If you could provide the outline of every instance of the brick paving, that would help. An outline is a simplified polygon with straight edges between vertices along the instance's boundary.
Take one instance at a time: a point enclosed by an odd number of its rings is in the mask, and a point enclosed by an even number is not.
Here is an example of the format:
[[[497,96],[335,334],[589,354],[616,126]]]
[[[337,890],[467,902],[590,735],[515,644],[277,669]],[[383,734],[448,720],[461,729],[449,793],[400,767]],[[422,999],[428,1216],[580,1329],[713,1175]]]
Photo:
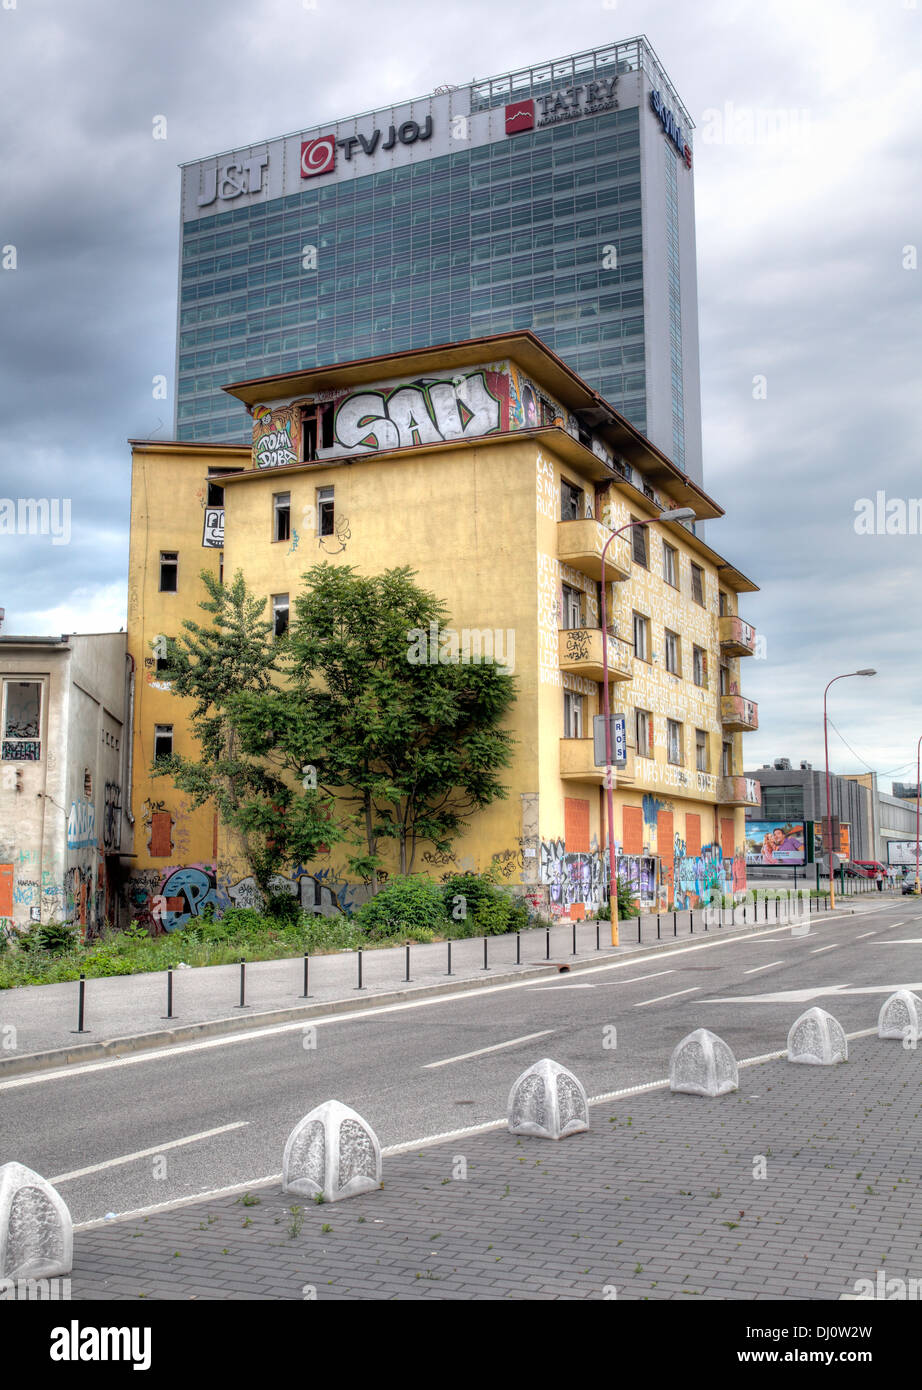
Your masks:
[[[712,1100],[658,1090],[592,1106],[591,1132],[556,1143],[512,1136],[503,1128],[384,1158],[384,1190],[334,1204],[314,1205],[270,1185],[253,1189],[253,1206],[232,1194],[75,1233],[73,1299],[300,1300],[315,1290],[317,1300],[774,1299],[838,1299],[861,1278],[922,1276],[922,1234],[919,1053],[870,1036],[850,1041],[850,1061],[833,1069],[773,1061],[741,1069],[739,1093]],[[453,1178],[464,1158],[468,1176]],[[755,1177],[763,1157],[767,1176]]]

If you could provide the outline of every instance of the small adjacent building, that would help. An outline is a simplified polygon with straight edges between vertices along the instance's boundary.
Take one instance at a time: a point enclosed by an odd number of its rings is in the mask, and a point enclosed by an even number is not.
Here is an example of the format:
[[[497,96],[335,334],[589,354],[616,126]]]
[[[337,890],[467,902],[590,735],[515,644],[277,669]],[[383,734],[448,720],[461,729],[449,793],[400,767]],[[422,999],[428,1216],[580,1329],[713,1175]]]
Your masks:
[[[449,856],[423,845],[414,868],[440,878],[455,871],[491,869],[554,916],[579,917],[600,909],[607,895],[605,777],[592,740],[607,659],[612,711],[624,716],[624,757],[617,773],[613,834],[621,872],[644,905],[695,905],[714,887],[745,888],[744,807],[758,804],[759,782],[743,773],[742,738],[759,720],[739,673],[757,638],[738,601],[758,587],[687,524],[658,520],[665,510],[690,507],[700,521],[723,515],[716,502],[531,332],[522,331],[244,381],[226,389],[252,416],[252,447],[134,440],[127,643],[138,671],[134,751],[137,856],[129,894],[134,913],[149,918],[155,899],[166,928],[181,926],[208,906],[251,903],[254,883],[210,806],[193,809],[167,778],[151,774],[156,755],[193,751],[186,704],[168,688],[167,639],[181,633],[183,620],[203,621],[201,571],[232,576],[239,570],[282,634],[305,571],[320,560],[374,574],[404,564],[447,605],[463,659],[487,648],[515,672],[519,693],[509,719],[517,750],[505,778],[509,797],[474,815]],[[315,864],[287,866],[286,881],[305,907],[322,911],[363,901],[368,886],[351,880],[334,844]],[[650,523],[616,537],[606,556],[607,631],[601,630],[602,550],[613,530],[633,521]]]
[[[130,796],[130,722],[132,667],[126,652],[126,633],[62,635],[58,637],[0,635],[0,929],[27,930],[31,923],[71,920],[86,934],[97,934],[106,923],[116,926],[127,917],[120,905],[120,890],[131,860],[133,824]]]

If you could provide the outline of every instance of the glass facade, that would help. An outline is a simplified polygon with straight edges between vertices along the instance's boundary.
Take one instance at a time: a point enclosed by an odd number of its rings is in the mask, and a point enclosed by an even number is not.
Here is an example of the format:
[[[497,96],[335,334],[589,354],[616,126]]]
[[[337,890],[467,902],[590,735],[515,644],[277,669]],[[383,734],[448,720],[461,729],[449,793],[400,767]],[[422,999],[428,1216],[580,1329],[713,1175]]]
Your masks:
[[[244,409],[221,390],[227,382],[524,328],[531,329],[638,427],[646,433],[639,110],[636,105],[318,188],[183,223],[176,431],[180,439],[248,442],[252,425]],[[681,423],[681,336],[676,265],[673,377],[679,382],[673,420]]]

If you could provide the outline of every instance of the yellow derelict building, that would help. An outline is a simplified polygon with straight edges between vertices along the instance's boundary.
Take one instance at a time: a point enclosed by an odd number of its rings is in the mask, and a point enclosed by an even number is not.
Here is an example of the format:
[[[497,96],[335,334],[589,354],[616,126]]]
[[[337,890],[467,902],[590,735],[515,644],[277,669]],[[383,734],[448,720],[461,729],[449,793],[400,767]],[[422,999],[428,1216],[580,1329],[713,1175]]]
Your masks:
[[[191,810],[167,779],[149,773],[157,752],[192,750],[184,706],[156,672],[167,656],[161,639],[179,634],[183,618],[201,621],[202,567],[230,577],[239,569],[282,632],[303,573],[320,559],[371,574],[406,564],[448,606],[462,660],[488,651],[514,669],[519,692],[508,723],[517,742],[514,762],[504,775],[509,797],[476,814],[448,857],[424,845],[414,868],[437,877],[460,870],[495,870],[546,915],[574,918],[598,910],[607,892],[604,769],[594,751],[593,718],[602,710],[603,640],[607,640],[611,711],[625,716],[628,756],[616,779],[613,831],[620,871],[644,907],[694,905],[716,884],[730,891],[745,888],[744,806],[759,803],[759,785],[743,777],[742,733],[757,728],[757,708],[740,690],[739,660],[756,649],[755,631],[738,613],[738,596],[758,587],[682,522],[658,522],[662,511],[689,507],[700,521],[721,517],[721,508],[528,330],[291,373],[228,386],[253,414],[253,447],[133,441],[128,638],[138,671],[132,780],[139,824],[129,903],[143,919],[157,898],[165,927],[180,926],[206,905],[253,902],[254,882],[210,809]],[[348,879],[334,845],[313,864],[287,866],[288,884],[308,909],[358,905],[369,889]],[[612,530],[633,521],[650,522],[614,539],[605,558],[609,634],[600,631],[601,551]]]

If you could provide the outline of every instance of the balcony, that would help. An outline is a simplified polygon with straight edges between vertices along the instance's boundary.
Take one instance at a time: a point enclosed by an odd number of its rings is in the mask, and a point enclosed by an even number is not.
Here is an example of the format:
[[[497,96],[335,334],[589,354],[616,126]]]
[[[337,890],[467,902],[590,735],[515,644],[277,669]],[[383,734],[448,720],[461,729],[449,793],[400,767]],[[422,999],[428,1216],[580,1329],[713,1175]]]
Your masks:
[[[758,708],[756,703],[737,694],[721,695],[720,702],[721,719],[724,730],[732,732],[746,732],[758,730]]]
[[[601,682],[604,678],[602,633],[600,628],[573,628],[559,630],[559,665],[562,670],[582,676],[590,681]],[[630,680],[633,673],[633,649],[629,644],[615,637],[608,636],[608,680]]]
[[[719,805],[726,806],[761,806],[761,785],[756,779],[734,776],[719,778],[717,789],[717,800]]]
[[[736,616],[728,616],[719,618],[719,643],[723,655],[733,657],[752,655],[755,649],[756,637],[755,629]]]
[[[605,777],[605,767],[595,766],[594,755],[594,739],[590,738],[564,738],[560,740],[560,777],[564,780],[570,780],[603,785]],[[613,786],[632,783],[634,779],[634,748],[629,746],[627,750],[627,761],[625,769],[613,768]]]
[[[611,533],[608,527],[598,521],[588,519],[557,522],[557,554],[560,561],[597,580],[601,579],[601,562],[602,550]],[[610,583],[630,579],[632,567],[632,553],[629,532],[615,538],[609,546],[605,559],[606,580]]]

